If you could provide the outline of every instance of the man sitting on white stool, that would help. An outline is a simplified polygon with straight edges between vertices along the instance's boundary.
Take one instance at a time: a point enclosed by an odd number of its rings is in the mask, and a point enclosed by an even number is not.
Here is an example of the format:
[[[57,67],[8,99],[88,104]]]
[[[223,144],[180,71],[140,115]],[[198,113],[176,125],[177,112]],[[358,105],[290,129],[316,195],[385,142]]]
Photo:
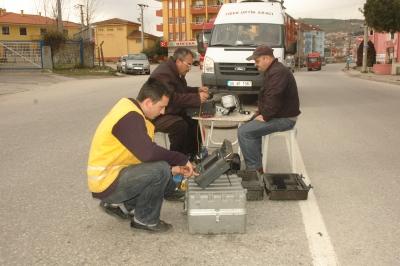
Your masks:
[[[255,60],[255,65],[263,77],[264,81],[258,95],[258,109],[252,120],[239,127],[238,132],[238,138],[240,147],[242,151],[247,170],[263,172],[261,148],[262,142],[262,137],[271,133],[284,131],[292,129],[295,125],[297,117],[300,113],[298,92],[295,79],[290,69],[285,66],[276,59],[273,54],[273,49],[265,45],[257,47],[257,48],[247,60]]]

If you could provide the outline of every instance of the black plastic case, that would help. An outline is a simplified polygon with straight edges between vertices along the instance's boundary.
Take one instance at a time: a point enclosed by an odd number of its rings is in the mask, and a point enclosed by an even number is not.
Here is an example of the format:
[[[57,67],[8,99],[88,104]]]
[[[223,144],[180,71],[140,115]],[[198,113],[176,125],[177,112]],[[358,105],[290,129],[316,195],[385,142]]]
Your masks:
[[[269,200],[306,200],[308,196],[308,192],[312,186],[310,185],[306,185],[303,180],[303,176],[298,174],[292,173],[269,173],[262,175],[265,185],[266,191],[269,196]]]
[[[237,175],[242,178],[242,184],[243,188],[247,189],[246,197],[247,201],[258,201],[263,200],[264,194],[264,188],[263,183],[260,179],[260,175],[255,171],[247,171],[243,170],[237,172]]]

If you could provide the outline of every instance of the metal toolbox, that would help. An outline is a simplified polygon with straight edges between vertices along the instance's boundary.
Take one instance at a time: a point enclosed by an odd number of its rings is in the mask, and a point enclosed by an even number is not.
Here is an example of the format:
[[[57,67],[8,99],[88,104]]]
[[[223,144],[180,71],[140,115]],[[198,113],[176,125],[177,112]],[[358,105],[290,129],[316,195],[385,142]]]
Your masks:
[[[304,183],[302,175],[297,174],[293,173],[279,173],[275,174],[263,174],[263,177],[267,194],[269,195],[269,200],[306,200],[308,196],[308,192],[312,186]]]
[[[189,233],[194,234],[213,234],[236,233],[245,233],[247,213],[246,208],[246,191],[241,184],[241,178],[235,175],[230,175],[228,180],[227,175],[222,175],[206,188],[202,188],[192,180],[188,180],[188,188],[186,193],[185,208],[187,212],[188,220]]]

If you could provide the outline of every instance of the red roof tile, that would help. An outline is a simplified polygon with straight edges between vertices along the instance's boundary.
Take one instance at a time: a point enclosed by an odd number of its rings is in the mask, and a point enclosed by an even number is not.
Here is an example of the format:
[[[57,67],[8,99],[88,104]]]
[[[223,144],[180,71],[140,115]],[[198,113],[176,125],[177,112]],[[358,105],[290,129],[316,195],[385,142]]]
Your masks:
[[[56,20],[48,17],[38,15],[24,14],[20,14],[9,12],[4,12],[0,17],[0,24],[12,24],[33,25],[54,25],[56,24]],[[63,26],[66,27],[80,27],[80,24],[75,23],[67,21],[63,21]]]

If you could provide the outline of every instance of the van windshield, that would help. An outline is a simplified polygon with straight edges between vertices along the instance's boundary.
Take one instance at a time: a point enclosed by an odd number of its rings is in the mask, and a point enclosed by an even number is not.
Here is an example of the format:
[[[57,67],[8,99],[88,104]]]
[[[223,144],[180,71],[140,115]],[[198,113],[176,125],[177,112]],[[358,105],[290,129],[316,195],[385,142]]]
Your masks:
[[[220,46],[224,45],[229,46],[244,46],[242,45],[257,46],[263,44],[265,44],[273,48],[283,47],[283,25],[275,24],[268,24],[264,23],[254,24],[248,24],[239,23],[235,24],[218,24],[214,25],[214,28],[212,33],[210,46]]]

